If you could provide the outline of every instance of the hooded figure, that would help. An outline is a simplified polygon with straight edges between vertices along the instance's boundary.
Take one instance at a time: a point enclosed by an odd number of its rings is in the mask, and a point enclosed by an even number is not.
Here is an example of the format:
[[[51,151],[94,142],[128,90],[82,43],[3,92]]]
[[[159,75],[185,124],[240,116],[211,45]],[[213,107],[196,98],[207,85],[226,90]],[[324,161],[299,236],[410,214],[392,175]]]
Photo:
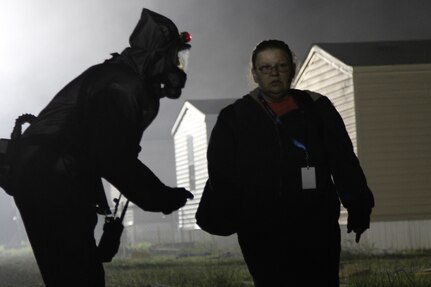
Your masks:
[[[138,159],[141,137],[158,113],[160,97],[179,98],[187,76],[178,66],[178,51],[191,47],[181,37],[174,23],[167,18],[144,8],[141,17],[130,38],[130,47],[103,63],[91,67],[63,88],[41,112],[15,145],[15,152],[11,170],[10,188],[20,212],[39,267],[46,286],[105,286],[103,266],[97,252],[94,231],[97,220],[96,212],[105,214],[110,212],[103,189],[101,178],[105,178],[125,196],[143,210],[168,214],[184,206],[188,198],[193,198],[192,194],[184,188],[167,187]]]

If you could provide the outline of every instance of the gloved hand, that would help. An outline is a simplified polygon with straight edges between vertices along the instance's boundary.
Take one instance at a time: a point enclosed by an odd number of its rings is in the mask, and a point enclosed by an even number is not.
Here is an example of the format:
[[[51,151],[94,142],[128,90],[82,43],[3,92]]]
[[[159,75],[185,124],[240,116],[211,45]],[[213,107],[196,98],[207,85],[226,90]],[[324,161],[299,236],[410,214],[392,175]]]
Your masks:
[[[370,224],[370,220],[371,208],[356,207],[354,208],[349,208],[348,211],[347,228],[347,232],[350,233],[353,231],[356,235],[355,239],[356,243],[359,243],[361,235],[365,230],[369,228]]]
[[[164,205],[162,209],[163,214],[169,214],[176,210],[177,210],[185,205],[187,201],[187,199],[193,199],[193,194],[189,191],[184,188],[176,188],[166,187],[166,198],[162,199],[164,200]]]

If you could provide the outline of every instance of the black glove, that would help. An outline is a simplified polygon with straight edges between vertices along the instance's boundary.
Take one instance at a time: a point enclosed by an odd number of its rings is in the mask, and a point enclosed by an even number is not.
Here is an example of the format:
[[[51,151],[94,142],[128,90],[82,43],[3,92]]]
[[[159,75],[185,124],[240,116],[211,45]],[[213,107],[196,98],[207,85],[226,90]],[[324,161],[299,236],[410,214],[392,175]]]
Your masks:
[[[184,188],[176,188],[166,187],[166,198],[162,199],[164,200],[164,205],[161,211],[165,214],[169,214],[176,210],[177,210],[185,205],[187,201],[187,199],[193,199],[193,194]]]
[[[354,208],[349,208],[348,211],[347,228],[347,232],[350,234],[352,230],[356,235],[355,239],[356,243],[359,243],[361,235],[367,229],[370,227],[370,220],[371,208],[356,207]]]

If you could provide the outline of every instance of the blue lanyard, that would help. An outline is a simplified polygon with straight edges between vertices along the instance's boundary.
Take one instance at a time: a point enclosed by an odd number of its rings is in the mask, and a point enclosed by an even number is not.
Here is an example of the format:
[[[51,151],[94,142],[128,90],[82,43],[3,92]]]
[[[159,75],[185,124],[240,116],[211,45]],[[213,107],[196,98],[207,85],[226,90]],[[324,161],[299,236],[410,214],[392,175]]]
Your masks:
[[[291,138],[293,144],[297,147],[304,150],[305,151],[307,151],[306,147],[300,142],[294,138]]]
[[[304,150],[305,154],[305,159],[306,163],[308,169],[309,166],[309,154],[305,146],[306,145],[304,145],[300,142],[294,138],[291,137],[291,140],[294,145],[299,148],[303,150]]]
[[[269,105],[264,99],[260,92],[258,96],[258,97],[261,102],[263,106],[267,112],[276,123],[280,125],[282,124],[282,122],[280,118]]]
[[[274,111],[265,100],[260,92],[258,95],[258,97],[261,102],[263,106],[267,112],[271,117],[274,121],[275,123],[281,126],[282,124],[281,118],[277,115]],[[307,168],[309,165],[308,163],[309,159],[309,155],[306,146],[294,138],[289,135],[289,137],[291,140],[294,146],[303,150],[304,150],[306,158]]]

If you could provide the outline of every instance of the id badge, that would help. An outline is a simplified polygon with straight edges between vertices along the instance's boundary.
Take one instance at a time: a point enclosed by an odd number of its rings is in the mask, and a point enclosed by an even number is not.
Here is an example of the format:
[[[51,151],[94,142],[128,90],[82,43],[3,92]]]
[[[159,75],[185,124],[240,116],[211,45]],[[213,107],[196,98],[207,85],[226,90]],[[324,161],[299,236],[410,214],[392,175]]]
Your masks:
[[[316,189],[316,182],[315,167],[303,167],[301,168],[302,184],[302,189]]]

